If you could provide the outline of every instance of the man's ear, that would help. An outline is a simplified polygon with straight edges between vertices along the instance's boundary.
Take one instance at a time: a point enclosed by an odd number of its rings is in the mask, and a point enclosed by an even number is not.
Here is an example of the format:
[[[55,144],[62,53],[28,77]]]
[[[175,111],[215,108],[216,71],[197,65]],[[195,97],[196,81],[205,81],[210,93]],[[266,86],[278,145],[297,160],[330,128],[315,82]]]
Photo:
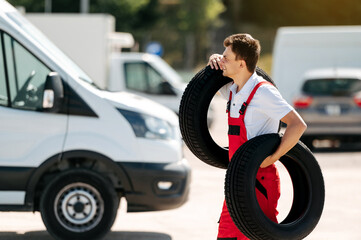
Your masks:
[[[245,61],[241,59],[240,62],[240,67],[242,68],[246,67],[246,65]]]

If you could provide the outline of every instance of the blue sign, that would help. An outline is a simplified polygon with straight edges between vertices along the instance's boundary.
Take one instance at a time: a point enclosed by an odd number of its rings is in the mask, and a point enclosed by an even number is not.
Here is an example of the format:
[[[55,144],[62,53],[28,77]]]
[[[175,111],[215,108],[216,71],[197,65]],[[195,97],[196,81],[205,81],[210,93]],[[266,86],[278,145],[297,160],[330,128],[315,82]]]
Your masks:
[[[161,57],[163,54],[163,49],[162,45],[158,42],[151,42],[147,44],[146,48],[146,52],[149,53],[157,55]]]

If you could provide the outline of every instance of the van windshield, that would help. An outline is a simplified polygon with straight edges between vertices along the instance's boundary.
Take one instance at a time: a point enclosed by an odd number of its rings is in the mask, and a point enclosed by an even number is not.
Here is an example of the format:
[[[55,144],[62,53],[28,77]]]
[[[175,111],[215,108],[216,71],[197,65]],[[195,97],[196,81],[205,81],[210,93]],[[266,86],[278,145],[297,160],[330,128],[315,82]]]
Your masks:
[[[77,74],[80,79],[89,83],[90,84],[94,85],[93,81],[91,80],[89,76],[85,73],[68,57],[60,50],[43,34],[36,28],[24,17],[20,13],[16,11],[6,12],[6,14],[9,18],[24,31],[25,31],[29,38],[31,38],[35,41],[41,46],[45,48],[55,58],[69,69]]]
[[[336,79],[331,78],[329,79],[313,79],[307,80],[304,84],[302,89],[305,94],[315,96],[349,96],[356,92],[361,91],[361,80],[357,79],[338,78]]]

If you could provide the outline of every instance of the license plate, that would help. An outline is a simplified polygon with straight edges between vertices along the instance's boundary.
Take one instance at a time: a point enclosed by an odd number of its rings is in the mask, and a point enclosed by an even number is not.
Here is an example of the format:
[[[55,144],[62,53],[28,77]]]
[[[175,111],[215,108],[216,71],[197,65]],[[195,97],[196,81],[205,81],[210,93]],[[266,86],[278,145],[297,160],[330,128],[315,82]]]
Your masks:
[[[325,108],[326,113],[329,115],[333,116],[337,116],[341,115],[341,109],[340,105],[326,105]]]

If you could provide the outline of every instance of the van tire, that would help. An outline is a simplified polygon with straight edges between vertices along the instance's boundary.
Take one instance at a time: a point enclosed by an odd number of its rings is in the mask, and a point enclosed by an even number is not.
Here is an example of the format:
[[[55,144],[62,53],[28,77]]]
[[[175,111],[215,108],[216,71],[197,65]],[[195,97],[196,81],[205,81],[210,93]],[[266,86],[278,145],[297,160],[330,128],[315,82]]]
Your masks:
[[[280,160],[288,171],[293,185],[293,202],[290,211],[285,219],[279,224],[272,222],[268,217],[264,215],[258,204],[255,189],[256,175],[260,165],[265,158],[273,153],[280,144],[281,138],[278,134],[267,134],[253,138],[242,145],[235,153],[231,160],[226,174],[225,189],[226,204],[232,219],[241,232],[251,239],[257,240],[265,239],[284,240],[303,239],[315,228],[321,216],[323,210],[325,195],[324,182],[321,170],[311,151],[300,141],[287,153]]]
[[[111,183],[106,180],[98,173],[84,169],[74,169],[62,172],[52,180],[45,188],[41,196],[40,203],[40,210],[42,218],[47,229],[50,234],[57,239],[76,239],[80,240],[91,239],[101,239],[110,229],[114,222],[116,216],[119,203],[119,199]]]
[[[224,77],[221,70],[210,69],[209,65],[200,71],[192,78],[184,92],[181,100],[179,114],[180,129],[184,141],[193,154],[205,163],[215,167],[226,169],[228,165],[228,149],[220,146],[212,139],[207,126],[207,112],[211,101],[213,97],[220,88],[226,84],[232,81],[229,77]],[[258,66],[255,71],[266,80],[275,85],[272,79],[261,69]]]

